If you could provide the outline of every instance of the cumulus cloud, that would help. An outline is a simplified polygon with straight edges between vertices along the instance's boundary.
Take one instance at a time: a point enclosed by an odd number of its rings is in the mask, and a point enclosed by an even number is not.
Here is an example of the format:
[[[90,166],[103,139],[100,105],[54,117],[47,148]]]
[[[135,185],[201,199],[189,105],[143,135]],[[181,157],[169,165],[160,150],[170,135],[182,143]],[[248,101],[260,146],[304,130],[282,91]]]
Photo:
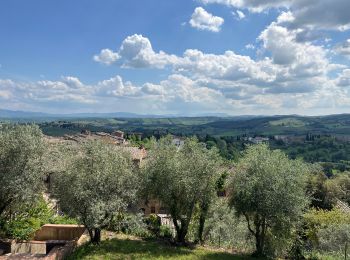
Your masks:
[[[288,11],[289,12],[283,12],[279,15],[277,19],[277,23],[280,24],[292,22],[296,19],[295,18],[292,12]]]
[[[272,109],[276,105],[269,101],[272,97],[289,96],[301,98],[310,98],[311,93],[321,93],[327,84],[338,85],[329,78],[329,73],[336,69],[342,69],[340,65],[331,63],[328,58],[328,50],[324,47],[308,42],[298,42],[298,35],[301,30],[289,28],[285,23],[292,21],[289,13],[282,13],[279,18],[268,26],[258,37],[259,50],[265,57],[261,59],[252,59],[251,57],[238,54],[232,51],[227,51],[222,54],[212,54],[193,49],[189,49],[179,56],[153,50],[150,40],[140,35],[129,36],[123,42],[118,52],[123,62],[123,67],[144,68],[163,68],[167,66],[173,73],[169,78],[159,83],[146,83],[139,87],[127,82],[123,83],[121,78],[115,78],[99,83],[99,88],[109,95],[123,97],[156,97],[164,103],[176,100],[186,103],[215,103],[214,99],[221,100],[220,104],[225,104],[226,108],[232,106],[253,108],[254,104],[259,108],[264,105]],[[296,98],[294,102],[288,100],[281,102],[281,106],[302,105]],[[253,48],[253,45],[247,45],[247,48]]]
[[[344,69],[338,76],[338,77],[335,81],[338,86],[343,87],[350,87],[350,69]]]
[[[109,49],[102,49],[100,53],[98,55],[94,55],[93,58],[94,61],[108,65],[110,65],[118,60],[120,57],[118,53],[116,53]]]
[[[219,55],[215,54],[206,54],[198,50],[189,49],[185,51],[182,59],[178,63],[174,64],[174,69],[179,72],[186,73],[196,78],[203,76],[219,79],[230,80],[235,80],[254,79],[266,81],[272,81],[276,75],[265,66],[265,61],[257,62],[253,60],[248,56],[239,55],[231,51],[227,51],[223,54]]]
[[[205,112],[212,110],[230,113],[237,109],[238,114],[249,113],[276,113],[277,108],[280,114],[293,108],[293,113],[312,111],[330,113],[337,110],[340,106],[345,107],[350,101],[350,70],[348,66],[335,64],[330,57],[335,53],[350,57],[350,39],[333,47],[321,45],[325,42],[316,41],[323,29],[341,30],[346,28],[346,19],[323,21],[316,25],[310,17],[304,20],[303,15],[310,15],[310,2],[314,2],[316,9],[329,1],[299,0],[288,1],[226,0],[201,0],[206,3],[222,3],[233,7],[256,12],[270,8],[284,8],[280,15],[258,35],[255,44],[246,44],[246,49],[257,49],[257,59],[228,50],[220,54],[208,53],[195,49],[186,49],[182,55],[176,55],[153,49],[151,42],[148,38],[138,34],[131,35],[124,39],[116,51],[111,50],[107,53],[115,55],[104,64],[111,64],[117,61],[123,68],[148,68],[167,69],[168,77],[160,82],[146,82],[138,85],[117,76],[89,85],[83,83],[76,77],[63,77],[58,81],[15,82],[8,80],[0,81],[0,97],[2,101],[11,95],[22,100],[37,100],[54,102],[58,99],[72,103],[87,104],[95,104],[97,108],[109,105],[109,110],[121,111],[120,107],[130,106],[130,102],[143,111],[160,110],[167,113],[189,110]],[[196,8],[190,23],[207,26],[206,30],[218,31],[223,22],[214,30],[208,22],[214,16],[201,9]],[[196,10],[199,16],[204,12],[210,16],[201,20],[196,16]],[[329,7],[327,17],[337,10],[333,7]],[[342,4],[342,0],[335,0]],[[322,30],[317,30],[319,25]],[[21,94],[17,94],[21,88]]]
[[[160,96],[165,94],[166,92],[163,86],[155,84],[149,83],[145,83],[142,88],[141,91],[146,94],[153,95],[158,95]]]
[[[162,51],[156,52],[153,49],[151,43],[148,38],[141,36],[143,35],[136,34],[127,37],[123,42],[119,50],[119,54],[124,61],[124,67],[128,67],[141,68],[148,67],[163,68],[169,64],[176,61],[177,57],[174,55],[169,55]]]
[[[106,96],[125,97],[129,97],[138,96],[140,91],[138,87],[133,86],[133,84],[129,81],[124,83],[122,79],[119,75],[115,76],[115,77],[105,80],[102,81],[97,84],[96,89],[98,95]]]
[[[345,30],[350,29],[350,1],[346,0],[321,0],[323,1],[315,0],[294,0],[291,7],[291,10],[295,18],[292,24],[295,28],[302,27],[306,27],[316,29],[326,29]]]
[[[167,66],[168,64],[176,62],[177,57],[174,55],[170,55],[162,51],[156,52],[153,49],[151,43],[148,38],[143,36],[139,34],[135,34],[125,38],[120,47],[117,53],[111,50],[107,49],[102,49],[100,55],[95,55],[94,58],[95,61],[103,63],[110,65],[118,60],[122,60],[122,66],[125,68],[147,68],[151,67],[161,69]]]
[[[298,74],[294,76],[314,76],[322,74],[329,71],[330,68],[328,60],[326,56],[326,51],[323,47],[314,45],[310,43],[299,43],[296,39],[297,31],[292,31],[275,23],[273,23],[263,31],[259,37],[263,44],[264,49],[270,53],[274,63],[281,65],[288,65],[290,68],[290,72]]]
[[[212,15],[212,14],[207,12],[204,8],[200,7],[196,7],[194,11],[190,20],[189,23],[192,27],[201,30],[205,30],[215,32],[219,32],[221,29],[222,24],[224,23],[224,19],[220,17]]]
[[[346,30],[350,29],[350,5],[350,1],[346,0],[201,0],[202,3],[207,4],[221,4],[236,8],[247,9],[252,12],[262,12],[272,8],[282,9],[288,9],[288,17],[286,15],[280,18],[288,18],[291,26],[295,28],[307,28],[333,30]]]
[[[291,0],[202,0],[200,1],[204,4],[222,4],[236,8],[245,8],[253,12],[261,12],[267,9],[272,8],[289,7],[293,1]]]
[[[41,110],[49,104],[51,109],[56,109],[55,112],[70,108],[77,108],[81,109],[94,108],[95,111],[100,111],[104,108],[116,111],[120,111],[121,107],[127,107],[130,112],[130,101],[134,104],[133,108],[145,111],[152,109],[176,112],[176,109],[192,109],[200,111],[201,109],[218,107],[222,94],[218,91],[212,89],[201,85],[197,82],[182,75],[174,74],[159,83],[146,83],[141,86],[135,85],[129,81],[125,81],[118,75],[109,79],[103,80],[91,85],[84,84],[78,78],[72,77],[63,77],[59,80],[55,81],[37,81],[33,82],[22,81],[4,80],[0,79],[0,100],[5,101],[10,99],[9,108],[13,108],[18,106],[36,110]]]
[[[348,58],[350,58],[350,39],[349,39],[344,42],[336,45],[334,49],[334,50],[337,54],[342,55]]]

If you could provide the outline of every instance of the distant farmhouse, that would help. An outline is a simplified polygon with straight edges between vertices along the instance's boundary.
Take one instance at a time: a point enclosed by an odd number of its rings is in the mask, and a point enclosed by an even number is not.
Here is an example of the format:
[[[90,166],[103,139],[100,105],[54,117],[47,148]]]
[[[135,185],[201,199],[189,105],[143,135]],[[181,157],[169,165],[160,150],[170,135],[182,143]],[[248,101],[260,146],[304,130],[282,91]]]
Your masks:
[[[178,147],[180,147],[184,145],[185,139],[185,138],[177,136],[176,136],[171,137],[173,138],[172,143]]]
[[[244,140],[250,142],[254,144],[260,144],[269,142],[269,138],[267,137],[255,136],[257,137],[245,137]]]

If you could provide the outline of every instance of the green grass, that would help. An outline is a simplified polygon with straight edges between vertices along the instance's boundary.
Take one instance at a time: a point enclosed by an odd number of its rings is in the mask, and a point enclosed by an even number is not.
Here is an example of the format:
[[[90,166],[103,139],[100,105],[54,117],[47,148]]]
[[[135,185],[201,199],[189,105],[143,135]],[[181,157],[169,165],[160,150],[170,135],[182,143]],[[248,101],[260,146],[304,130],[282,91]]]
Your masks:
[[[112,259],[125,259],[129,260],[133,259],[154,260],[168,259],[179,260],[207,260],[223,260],[227,259],[236,260],[251,259],[251,257],[235,255],[225,252],[217,250],[208,249],[201,247],[193,249],[182,247],[177,247],[165,244],[164,242],[152,240],[144,240],[138,239],[128,236],[119,236],[116,238],[102,241],[100,245],[95,245],[87,244],[78,248],[68,259]]]

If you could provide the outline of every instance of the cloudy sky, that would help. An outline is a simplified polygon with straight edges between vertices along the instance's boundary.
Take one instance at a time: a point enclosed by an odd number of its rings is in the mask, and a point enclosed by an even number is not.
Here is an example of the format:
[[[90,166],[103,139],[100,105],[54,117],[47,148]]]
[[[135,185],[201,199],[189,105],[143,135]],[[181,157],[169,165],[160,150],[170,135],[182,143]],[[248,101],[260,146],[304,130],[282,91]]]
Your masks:
[[[342,113],[350,113],[350,0],[175,0],[62,0],[58,1],[38,0],[0,0],[0,109],[35,111],[55,113],[102,112],[131,112],[145,114],[183,114],[192,115],[208,113],[224,113],[232,115],[256,114],[295,114],[312,115]]]

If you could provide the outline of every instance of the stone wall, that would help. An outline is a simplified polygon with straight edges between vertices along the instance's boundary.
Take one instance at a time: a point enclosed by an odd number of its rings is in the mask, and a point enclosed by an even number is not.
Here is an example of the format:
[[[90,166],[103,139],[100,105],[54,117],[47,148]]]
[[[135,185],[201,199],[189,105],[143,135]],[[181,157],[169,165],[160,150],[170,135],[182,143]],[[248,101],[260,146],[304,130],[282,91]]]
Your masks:
[[[74,240],[78,240],[82,235],[85,231],[85,227],[77,225],[61,225],[51,224],[47,224],[43,226],[42,226],[40,230],[39,230],[35,233],[34,240],[38,241],[57,240],[63,240],[67,241]]]
[[[85,232],[85,227],[77,225],[56,225],[48,224],[43,226],[35,233],[34,240],[28,241],[24,241],[6,240],[0,241],[0,249],[4,251],[2,252],[9,255],[0,256],[0,260],[6,259],[35,259],[56,260],[63,259],[72,252],[76,245],[81,243],[83,233]]]

